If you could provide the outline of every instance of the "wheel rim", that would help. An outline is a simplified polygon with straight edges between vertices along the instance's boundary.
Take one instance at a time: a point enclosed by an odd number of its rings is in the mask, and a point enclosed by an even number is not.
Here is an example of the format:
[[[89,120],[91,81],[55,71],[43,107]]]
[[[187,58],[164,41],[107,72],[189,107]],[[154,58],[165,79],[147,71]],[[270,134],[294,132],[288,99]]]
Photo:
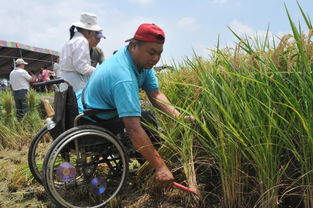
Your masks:
[[[64,138],[60,142],[53,150],[47,159],[46,171],[45,178],[47,187],[52,198],[63,206],[68,207],[101,207],[109,202],[114,197],[118,194],[125,180],[127,172],[128,164],[123,148],[112,136],[104,132],[92,130],[89,129]],[[62,152],[66,149],[68,150],[70,146],[73,147],[73,141],[78,141],[78,149],[81,149],[77,157],[77,152],[69,150],[66,157]],[[104,143],[99,145],[89,144],[82,145],[84,139],[93,137],[98,139],[95,139]],[[63,175],[60,174],[60,168]],[[65,175],[63,171],[67,172]]]
[[[35,142],[30,150],[31,152],[30,161],[29,165],[32,173],[35,179],[40,183],[42,183],[42,169],[44,158],[46,154],[48,149],[51,145],[53,141],[53,139],[49,131],[45,126],[40,133],[33,139],[35,139],[34,143]]]

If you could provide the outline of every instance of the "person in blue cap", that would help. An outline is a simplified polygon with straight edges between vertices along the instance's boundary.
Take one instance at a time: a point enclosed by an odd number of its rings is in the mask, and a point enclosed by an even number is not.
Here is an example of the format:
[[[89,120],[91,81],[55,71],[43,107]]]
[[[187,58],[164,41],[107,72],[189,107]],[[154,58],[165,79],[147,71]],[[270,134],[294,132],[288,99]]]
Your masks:
[[[81,13],[81,21],[73,23],[70,29],[70,38],[63,47],[60,59],[60,77],[68,81],[72,85],[75,92],[80,91],[78,90],[83,89],[86,83],[90,76],[96,69],[91,64],[90,50],[98,44],[101,38],[105,38],[102,33],[102,29],[97,23],[97,19],[96,15],[89,13]],[[64,84],[63,87],[61,88],[65,89]]]
[[[90,51],[91,61],[91,65],[94,67],[96,67],[102,63],[105,59],[104,54],[101,48],[99,47],[93,47]]]

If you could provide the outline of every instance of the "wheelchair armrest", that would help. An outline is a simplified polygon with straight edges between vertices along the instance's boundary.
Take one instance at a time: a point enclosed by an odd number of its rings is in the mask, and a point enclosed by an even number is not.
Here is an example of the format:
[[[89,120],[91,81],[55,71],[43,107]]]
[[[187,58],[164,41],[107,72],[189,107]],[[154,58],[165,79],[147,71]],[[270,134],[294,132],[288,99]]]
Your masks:
[[[50,85],[55,84],[65,83],[66,81],[63,79],[54,79],[56,80],[51,80],[43,82],[38,82],[31,85],[35,87]]]
[[[113,112],[116,110],[114,109],[84,109],[83,114],[87,116],[94,115],[107,112]]]

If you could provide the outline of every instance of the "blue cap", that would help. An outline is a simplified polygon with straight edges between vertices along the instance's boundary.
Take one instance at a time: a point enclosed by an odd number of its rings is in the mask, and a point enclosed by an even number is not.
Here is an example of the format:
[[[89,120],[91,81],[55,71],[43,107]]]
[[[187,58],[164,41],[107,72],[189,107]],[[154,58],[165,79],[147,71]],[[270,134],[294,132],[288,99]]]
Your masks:
[[[106,38],[101,31],[97,31],[96,33],[96,37],[99,39],[103,38],[106,39]]]

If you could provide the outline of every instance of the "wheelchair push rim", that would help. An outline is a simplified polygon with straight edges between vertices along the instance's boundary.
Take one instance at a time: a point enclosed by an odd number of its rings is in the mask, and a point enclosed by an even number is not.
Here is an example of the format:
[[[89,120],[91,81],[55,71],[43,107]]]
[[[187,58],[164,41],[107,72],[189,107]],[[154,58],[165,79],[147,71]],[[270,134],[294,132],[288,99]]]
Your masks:
[[[43,178],[45,189],[52,200],[58,205],[64,207],[102,207],[105,205],[118,194],[127,178],[128,170],[128,159],[123,146],[114,136],[104,129],[86,127],[80,126],[78,132],[66,134],[52,145],[44,161],[44,171]],[[86,140],[96,139],[99,144],[87,144]]]

